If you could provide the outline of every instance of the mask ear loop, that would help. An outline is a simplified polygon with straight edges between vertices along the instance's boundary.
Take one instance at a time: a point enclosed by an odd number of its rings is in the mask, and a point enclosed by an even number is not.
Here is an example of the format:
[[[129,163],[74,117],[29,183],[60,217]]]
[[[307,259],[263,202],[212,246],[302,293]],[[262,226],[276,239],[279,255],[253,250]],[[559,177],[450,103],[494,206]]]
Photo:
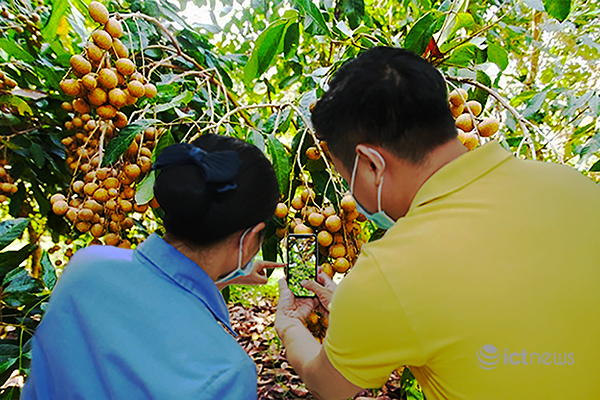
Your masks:
[[[240,249],[238,259],[238,269],[241,268],[242,259],[243,253],[243,243],[244,239],[247,234],[253,227],[251,227],[247,229],[246,230],[241,237],[240,242]]]
[[[378,192],[378,212],[382,212],[381,200],[384,175],[382,175],[380,185],[379,183]],[[369,148],[367,148],[368,151],[379,158],[383,165],[383,168],[385,171],[386,165],[384,158],[381,155],[380,153],[373,149]]]
[[[353,196],[353,188],[356,174],[358,165],[358,161],[360,156],[361,155],[357,153],[354,164],[351,178],[350,187],[350,192]]]

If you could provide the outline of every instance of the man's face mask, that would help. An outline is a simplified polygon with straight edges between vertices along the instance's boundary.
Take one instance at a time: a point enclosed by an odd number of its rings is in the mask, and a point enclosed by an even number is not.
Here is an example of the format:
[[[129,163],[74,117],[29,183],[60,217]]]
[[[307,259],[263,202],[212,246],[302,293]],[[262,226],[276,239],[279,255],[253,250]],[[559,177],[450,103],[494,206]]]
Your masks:
[[[350,191],[355,199],[357,206],[357,210],[362,213],[378,227],[382,229],[390,229],[396,222],[381,209],[381,198],[383,182],[383,175],[381,181],[378,187],[377,202],[378,200],[378,211],[375,213],[369,213],[365,208],[361,206],[353,192],[353,188],[359,160],[360,154],[357,154],[354,163],[350,185]],[[378,157],[381,161],[385,170],[386,165],[384,160],[380,153],[373,149],[367,147],[367,150]]]
[[[234,279],[240,276],[248,276],[251,272],[253,268],[254,261],[254,257],[247,263],[242,267],[243,245],[243,241],[248,232],[250,232],[253,228],[252,226],[245,231],[241,237],[239,245],[238,262],[237,268],[224,277],[216,280],[215,283],[221,283],[229,281]]]

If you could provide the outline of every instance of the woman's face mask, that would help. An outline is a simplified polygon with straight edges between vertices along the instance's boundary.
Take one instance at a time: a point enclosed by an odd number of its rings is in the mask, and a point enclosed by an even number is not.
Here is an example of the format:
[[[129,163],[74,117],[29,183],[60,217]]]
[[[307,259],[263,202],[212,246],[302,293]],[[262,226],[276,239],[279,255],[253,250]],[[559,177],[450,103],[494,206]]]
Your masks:
[[[353,187],[358,165],[359,156],[361,155],[357,154],[354,165],[350,185],[350,191],[356,202],[358,211],[362,213],[378,227],[382,229],[390,229],[396,222],[381,209],[381,200],[383,181],[383,175],[381,181],[378,187],[377,202],[378,200],[378,211],[375,213],[369,213],[365,208],[361,206],[353,192]],[[378,151],[368,148],[368,151],[380,158],[385,171],[385,161]]]
[[[246,276],[250,274],[253,268],[254,261],[254,257],[247,263],[242,267],[243,249],[243,241],[248,232],[249,232],[255,227],[250,227],[245,231],[241,237],[239,245],[238,260],[238,264],[237,268],[224,277],[216,280],[215,283],[221,283],[229,281],[236,278],[240,276]]]

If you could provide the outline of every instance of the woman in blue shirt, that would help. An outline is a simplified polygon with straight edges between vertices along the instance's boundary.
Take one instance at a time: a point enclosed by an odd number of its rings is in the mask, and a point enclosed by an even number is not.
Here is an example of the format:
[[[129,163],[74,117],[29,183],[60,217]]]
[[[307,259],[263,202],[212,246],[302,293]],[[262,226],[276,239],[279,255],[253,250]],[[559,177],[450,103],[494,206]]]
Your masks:
[[[259,149],[238,139],[215,135],[204,135],[192,144],[177,144],[166,148],[157,159],[155,169],[159,170],[154,189],[156,198],[164,211],[165,237],[153,234],[133,251],[109,246],[91,246],[77,252],[68,264],[55,289],[43,320],[34,335],[31,371],[23,391],[22,399],[129,399],[257,399],[256,368],[252,360],[233,338],[227,307],[218,289],[230,283],[266,283],[264,269],[278,264],[251,261],[260,248],[266,223],[272,218],[279,196],[278,184],[271,164]]]

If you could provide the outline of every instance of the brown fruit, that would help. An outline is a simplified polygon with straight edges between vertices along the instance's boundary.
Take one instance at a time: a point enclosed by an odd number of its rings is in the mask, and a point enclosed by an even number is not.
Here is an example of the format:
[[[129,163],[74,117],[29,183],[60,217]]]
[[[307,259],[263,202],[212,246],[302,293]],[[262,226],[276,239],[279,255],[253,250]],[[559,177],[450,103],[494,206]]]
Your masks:
[[[120,195],[121,198],[126,199],[133,199],[135,195],[135,189],[130,186],[124,186]]]
[[[318,233],[317,238],[318,241],[320,245],[325,247],[329,246],[333,242],[333,238],[331,234],[327,231],[323,230]]]
[[[132,203],[130,201],[122,199],[122,200],[119,201],[119,207],[122,211],[126,213],[131,211],[133,207]]]
[[[82,181],[75,181],[72,186],[73,191],[76,193],[81,194],[85,185],[86,184]]]
[[[469,151],[472,150],[477,147],[479,143],[478,140],[477,135],[470,133],[465,132],[459,129],[458,132],[458,138]]]
[[[133,206],[133,210],[136,212],[141,213],[145,213],[148,209],[149,208],[148,204],[140,205],[136,203]]]
[[[81,128],[83,126],[83,122],[80,117],[75,117],[71,122],[75,128]]]
[[[128,52],[128,48],[118,39],[114,39],[113,42],[113,49],[118,58],[127,58],[129,54]]]
[[[98,62],[102,60],[104,52],[101,48],[97,46],[93,43],[89,42],[87,45],[87,54],[89,58],[93,61]]]
[[[304,203],[301,197],[299,196],[297,196],[293,198],[291,202],[292,207],[297,210],[301,210],[304,206]]]
[[[155,139],[157,135],[157,129],[151,126],[147,128],[146,128],[144,132],[144,139],[149,140],[155,140]]]
[[[455,106],[458,106],[465,103],[467,100],[468,95],[466,91],[463,89],[459,88],[450,92],[448,100],[449,100],[449,102]]]
[[[319,213],[313,212],[308,216],[308,220],[309,224],[315,227],[317,227],[321,225],[325,219],[323,215]]]
[[[81,87],[77,79],[63,79],[59,84],[60,87],[62,91],[66,94],[70,96],[78,96],[81,92]]]
[[[145,89],[145,96],[148,98],[153,98],[157,95],[157,91],[156,87],[152,84],[151,83],[147,83],[144,85]]]
[[[329,254],[332,258],[336,258],[343,257],[346,255],[346,249],[344,245],[345,244],[336,244],[332,246],[331,246],[329,250]]]
[[[71,103],[67,102],[63,102],[61,105],[61,106],[64,110],[68,112],[72,112],[73,110]]]
[[[113,40],[110,34],[103,30],[97,30],[93,32],[91,36],[95,44],[100,48],[106,50],[111,48]]]
[[[145,173],[149,171],[152,167],[152,161],[149,157],[143,156],[142,156],[138,159],[137,164],[138,164],[140,168],[142,173]]]
[[[85,124],[84,129],[87,131],[93,131],[98,126],[96,121],[94,120],[90,120]]]
[[[111,104],[117,108],[120,108],[126,104],[127,99],[124,92],[121,89],[117,88],[113,88],[108,94],[109,100]]]
[[[106,189],[102,188],[98,188],[93,194],[93,198],[100,203],[103,203],[109,200],[109,197],[108,192]]]
[[[325,263],[321,265],[322,269],[323,272],[331,278],[333,278],[333,276],[335,272],[332,267],[331,264],[327,263]]]
[[[126,88],[123,90],[126,96],[126,104],[128,105],[132,105],[136,103],[137,99],[137,98],[131,95],[129,91],[130,90]]]
[[[121,73],[120,74],[116,68],[111,68],[117,77],[118,85],[119,86],[121,86],[125,84],[125,78]]]
[[[92,235],[93,236],[97,238],[103,235],[105,230],[103,226],[101,224],[97,223],[91,227],[90,232]]]
[[[99,117],[106,119],[111,119],[115,117],[117,112],[116,108],[111,105],[103,105],[99,107],[96,110]]]
[[[94,216],[94,212],[91,210],[87,208],[82,208],[78,213],[78,219],[82,221],[91,221]]]
[[[313,189],[309,188],[305,188],[302,192],[301,195],[302,201],[305,203],[307,203],[309,199],[313,201],[314,201],[315,197],[315,193]]]
[[[88,100],[91,104],[96,106],[100,106],[106,103],[108,97],[107,96],[106,92],[102,89],[98,87],[94,89],[88,94]]]
[[[119,128],[123,128],[127,125],[128,121],[127,117],[124,113],[119,111],[120,112],[117,112],[115,117],[113,120],[115,127]]]
[[[294,233],[299,234],[308,234],[313,233],[313,230],[302,223],[299,224],[298,223],[294,229]]]
[[[152,157],[152,151],[146,147],[142,147],[140,151],[140,155],[143,156],[150,158]]]
[[[342,199],[340,203],[340,207],[345,211],[347,212],[351,212],[356,210],[356,203],[354,197],[351,195],[347,195],[342,198]]]
[[[337,273],[343,273],[345,272],[350,268],[350,264],[348,260],[344,257],[340,257],[335,260],[333,264],[333,267]]]
[[[104,180],[103,185],[108,189],[118,189],[120,185],[120,183],[118,179],[114,177],[109,177]]]
[[[109,210],[114,210],[116,209],[118,205],[116,201],[112,199],[109,200],[105,202],[105,207]]]
[[[114,188],[110,188],[109,190],[108,188],[108,193],[110,198],[114,198],[118,196],[119,194],[119,190]]]
[[[86,114],[90,111],[90,107],[88,103],[83,99],[82,98],[78,98],[72,101],[72,108],[77,112],[81,114]]]
[[[323,209],[322,214],[327,218],[331,216],[336,214],[336,213],[335,209],[331,206],[327,206],[327,207]]]
[[[84,189],[83,189],[85,194],[89,196],[92,196],[98,187],[98,184],[91,182],[85,184]]]
[[[114,18],[109,18],[104,28],[106,32],[107,32],[114,38],[118,38],[122,37],[124,33],[121,22],[120,21],[113,17]]]
[[[110,233],[106,235],[105,235],[103,239],[104,239],[104,243],[107,245],[113,246],[117,246],[119,243],[120,239],[118,235],[114,233]]]
[[[65,215],[66,215],[67,219],[71,221],[71,222],[75,222],[77,219],[78,215],[78,211],[76,208],[70,207],[72,208],[69,208]]]
[[[63,215],[68,211],[69,207],[69,206],[66,201],[62,200],[61,200],[54,202],[52,205],[52,209],[55,214],[59,215]]]
[[[91,200],[86,200],[83,206],[88,209],[92,210],[94,213],[98,213],[102,212],[103,208],[99,203],[94,200],[93,200],[89,199]]]
[[[132,218],[128,217],[126,217],[120,224],[121,228],[126,230],[131,228],[134,226],[134,222]]]
[[[473,129],[474,125],[474,123],[473,119],[470,114],[462,114],[456,119],[455,123],[456,127],[464,131],[465,132],[469,132]]]
[[[480,136],[485,137],[489,137],[495,134],[499,129],[499,121],[495,118],[486,118],[477,125],[478,131]]]
[[[160,208],[160,204],[158,202],[155,197],[149,202],[149,206],[152,208]]]
[[[465,109],[465,105],[463,104],[457,105],[459,106],[455,106],[452,104],[450,104],[449,108],[454,118],[456,118],[463,113],[464,109]]]
[[[75,225],[76,229],[83,233],[88,232],[91,226],[91,225],[89,222],[81,221]]]
[[[81,118],[84,123],[86,123],[91,120],[91,116],[88,114],[85,114],[81,115]]]
[[[124,169],[125,174],[132,179],[136,179],[140,174],[141,170],[139,166],[135,164],[128,164]]]
[[[129,240],[123,240],[118,246],[119,248],[130,249],[131,249],[131,244]]]
[[[307,158],[311,160],[318,160],[320,157],[320,153],[317,147],[316,146],[312,146],[308,148],[307,149],[305,153]]]
[[[96,82],[95,74],[91,73],[87,74],[81,78],[81,82],[85,88],[89,90],[93,90],[97,85],[97,80]]]
[[[62,194],[58,193],[53,195],[52,195],[50,199],[51,204],[53,204],[59,201],[65,201],[65,196]]]
[[[136,72],[131,75],[131,79],[139,81],[139,82],[143,83],[145,82],[145,78],[144,77],[141,73],[137,72]]]
[[[96,1],[92,1],[88,7],[88,11],[93,20],[103,25],[107,23],[109,19],[109,13],[106,7],[101,3]]]
[[[131,80],[128,84],[128,90],[131,95],[135,97],[140,97],[144,96],[145,92],[145,88],[143,84],[140,82],[136,80]]]
[[[280,218],[284,218],[288,215],[288,211],[287,206],[283,203],[278,203],[276,207],[275,214],[274,212],[275,216],[276,216]]]
[[[81,75],[85,75],[91,72],[92,67],[90,62],[81,55],[73,55],[70,59],[70,64],[71,66],[77,73]]]
[[[480,115],[482,111],[482,106],[479,102],[475,100],[472,100],[465,103],[465,108],[464,113],[468,113],[469,111],[476,117]]]
[[[116,73],[112,70],[108,68],[104,68],[99,72],[98,77],[98,79],[97,79],[100,84],[107,89],[111,89],[116,87],[118,84],[118,79]]]
[[[333,233],[338,231],[341,229],[342,223],[341,219],[336,215],[332,215],[326,219],[325,224],[327,228],[328,231]]]
[[[135,70],[135,66],[134,64],[130,59],[126,58],[119,58],[115,63],[115,65],[119,73],[123,75],[128,76],[132,74]]]
[[[101,181],[105,180],[108,176],[109,169],[107,168],[101,168],[97,170],[95,175],[96,179],[101,180]]]

